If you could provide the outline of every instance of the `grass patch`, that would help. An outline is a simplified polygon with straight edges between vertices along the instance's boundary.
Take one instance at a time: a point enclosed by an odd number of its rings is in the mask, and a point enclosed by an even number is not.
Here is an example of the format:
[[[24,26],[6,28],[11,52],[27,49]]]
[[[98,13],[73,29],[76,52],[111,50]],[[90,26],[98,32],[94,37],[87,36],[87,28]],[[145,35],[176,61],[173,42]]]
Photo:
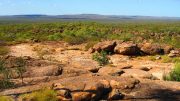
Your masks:
[[[174,57],[172,58],[166,55],[161,55],[161,59],[160,60],[161,62],[166,63],[175,63],[179,62],[180,64],[180,57]],[[157,57],[157,56],[148,56],[149,60],[154,61],[160,61],[155,58]]]
[[[148,56],[148,58],[152,61],[156,61],[156,57],[154,56]]]
[[[175,63],[179,62],[180,64],[180,57],[176,57],[172,58],[166,55],[165,55],[163,56],[162,57],[162,62],[167,63]]]
[[[23,101],[58,101],[56,92],[54,90],[48,89],[43,89],[39,91],[38,91],[28,94],[21,95],[20,97],[22,100]]]
[[[180,82],[180,63],[176,63],[174,69],[169,73],[171,74],[166,75],[164,78],[164,80],[171,81],[176,81]]]
[[[5,96],[0,96],[0,101],[14,101],[11,97]]]

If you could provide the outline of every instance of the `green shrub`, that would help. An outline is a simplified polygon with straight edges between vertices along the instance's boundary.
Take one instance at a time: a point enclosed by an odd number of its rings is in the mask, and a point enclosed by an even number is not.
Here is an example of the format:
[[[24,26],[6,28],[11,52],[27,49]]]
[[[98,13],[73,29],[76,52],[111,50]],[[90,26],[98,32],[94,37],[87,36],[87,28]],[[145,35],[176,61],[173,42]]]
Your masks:
[[[11,97],[5,96],[0,96],[0,101],[14,101]]]
[[[57,99],[57,95],[55,91],[50,89],[42,89],[42,90],[34,92],[29,94],[21,95],[20,98],[24,101],[28,100],[29,101],[59,101]]]
[[[163,78],[166,80],[171,81],[180,81],[180,63],[176,63],[174,69],[170,72],[171,73],[167,75]]]
[[[8,48],[4,46],[0,46],[0,55],[5,55],[9,53],[9,49]]]
[[[100,66],[107,65],[109,62],[109,60],[107,56],[107,52],[103,51],[99,52],[101,53],[97,53],[93,54],[93,60],[97,61],[98,62]]]

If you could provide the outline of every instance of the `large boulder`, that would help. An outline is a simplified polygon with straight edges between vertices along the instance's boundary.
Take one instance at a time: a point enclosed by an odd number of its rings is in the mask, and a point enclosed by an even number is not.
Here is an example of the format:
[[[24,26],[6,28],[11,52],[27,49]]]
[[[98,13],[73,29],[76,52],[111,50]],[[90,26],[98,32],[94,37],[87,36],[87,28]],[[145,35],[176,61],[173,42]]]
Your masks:
[[[147,43],[142,43],[144,44],[139,44],[139,46],[142,52],[147,55],[151,55],[164,54],[164,48],[163,50],[161,46],[157,44]]]
[[[123,55],[139,55],[140,53],[140,49],[136,46],[138,45],[131,42],[125,43],[126,42],[118,44],[117,45],[114,50],[115,53]]]
[[[91,50],[92,53],[96,51],[101,52],[101,51],[112,52],[113,54],[114,50],[114,49],[116,45],[116,41],[103,41],[105,42],[100,42],[93,46],[93,48]]]

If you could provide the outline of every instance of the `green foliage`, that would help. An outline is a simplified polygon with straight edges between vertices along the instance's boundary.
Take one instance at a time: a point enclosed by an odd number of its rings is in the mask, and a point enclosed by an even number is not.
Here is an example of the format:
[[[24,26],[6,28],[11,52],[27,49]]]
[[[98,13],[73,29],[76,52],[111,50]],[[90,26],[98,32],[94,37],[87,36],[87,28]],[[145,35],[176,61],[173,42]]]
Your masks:
[[[8,48],[4,46],[0,46],[0,55],[5,55],[9,53],[9,49]]]
[[[180,62],[178,63],[176,63],[174,68],[170,73],[170,74],[165,76],[164,79],[170,81],[179,81],[180,83]]]
[[[0,96],[0,101],[14,101],[11,97],[5,96]]]
[[[56,92],[54,90],[48,89],[42,89],[42,90],[35,92],[29,94],[21,95],[21,97],[23,100],[24,101],[28,101],[26,100],[31,101],[58,101]]]
[[[143,21],[127,22],[123,21],[116,23],[102,23],[88,22],[83,21],[79,22],[68,22],[52,23],[54,22],[48,23],[49,22],[43,23],[37,22],[32,23],[10,24],[4,24],[0,25],[0,40],[6,41],[7,43],[18,42],[26,42],[29,40],[35,39],[41,41],[46,41],[48,40],[53,41],[62,40],[70,43],[71,44],[79,44],[91,41],[108,40],[116,40],[132,41],[141,42],[145,40],[150,41],[157,43],[165,43],[171,45],[175,47],[180,48],[180,26],[179,28],[180,24],[179,22],[170,22],[172,21],[166,22],[162,22],[158,21],[154,22],[148,21],[150,22]]]
[[[98,62],[100,66],[107,65],[109,62],[109,60],[107,56],[107,52],[103,51],[99,52],[101,53],[97,53],[93,54],[93,60],[97,61]]]

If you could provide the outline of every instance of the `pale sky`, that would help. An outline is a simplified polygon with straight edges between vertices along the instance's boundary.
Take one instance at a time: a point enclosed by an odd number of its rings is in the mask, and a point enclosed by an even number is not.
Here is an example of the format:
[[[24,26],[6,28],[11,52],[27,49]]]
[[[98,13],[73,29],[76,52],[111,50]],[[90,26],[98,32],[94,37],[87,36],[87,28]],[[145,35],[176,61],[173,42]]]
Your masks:
[[[112,15],[133,15],[154,16],[163,16],[176,17],[180,17],[180,0],[0,0],[0,15],[11,15],[32,14],[42,14],[53,15],[74,14],[93,14]]]

